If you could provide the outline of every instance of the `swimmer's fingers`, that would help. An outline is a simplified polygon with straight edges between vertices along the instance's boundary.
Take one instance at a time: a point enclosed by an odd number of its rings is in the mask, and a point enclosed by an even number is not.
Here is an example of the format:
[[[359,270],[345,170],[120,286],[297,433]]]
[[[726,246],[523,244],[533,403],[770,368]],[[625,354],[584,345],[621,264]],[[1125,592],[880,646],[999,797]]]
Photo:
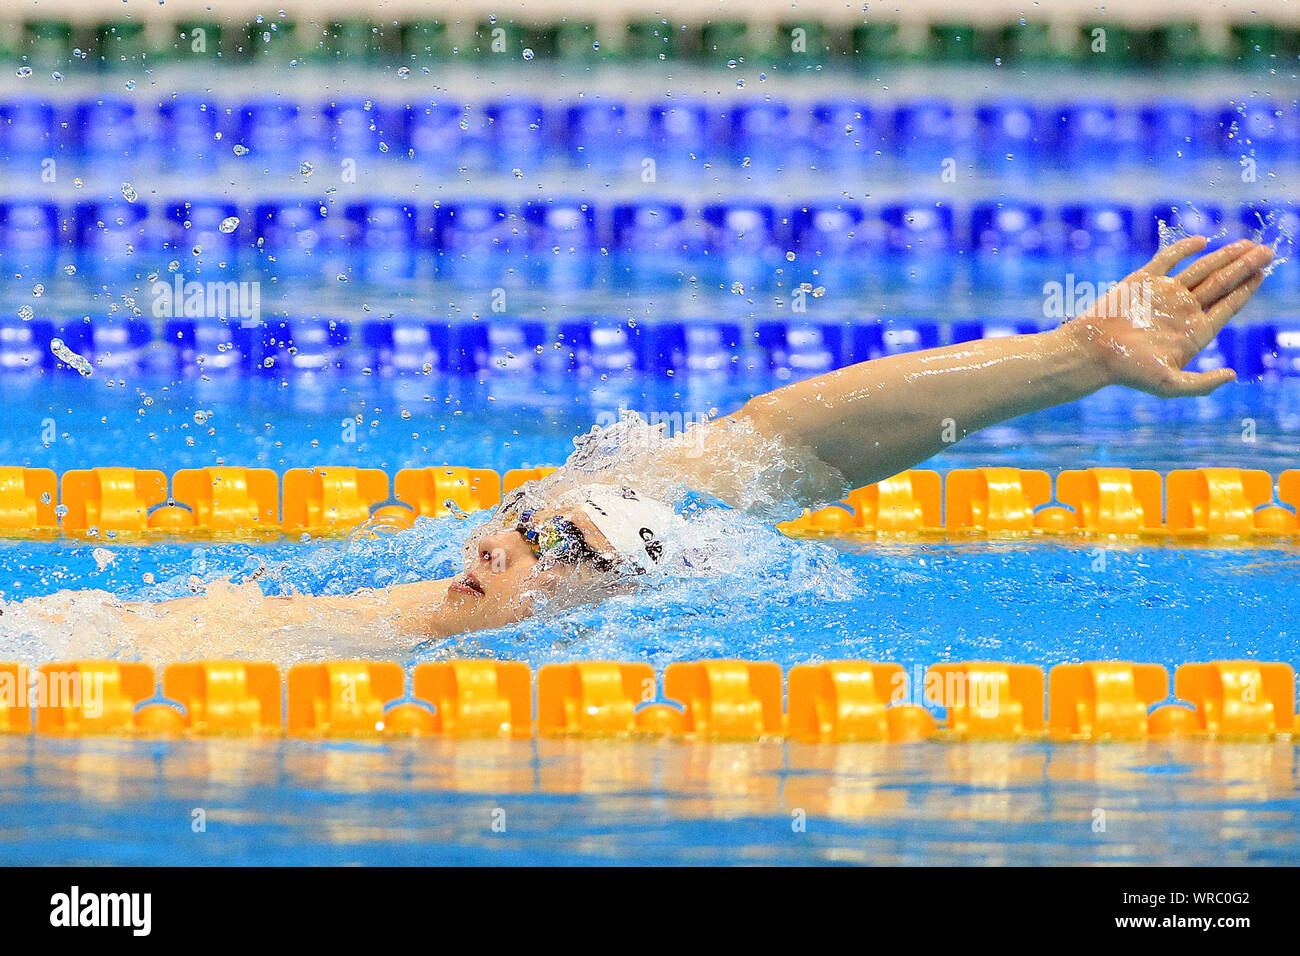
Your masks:
[[[1165,397],[1194,397],[1208,395],[1223,385],[1236,379],[1236,374],[1232,369],[1225,368],[1203,373],[1180,371],[1173,374],[1162,388],[1160,394]]]
[[[1252,277],[1272,260],[1274,254],[1270,246],[1254,245],[1250,250],[1233,261],[1214,272],[1191,289],[1202,308],[1207,308],[1232,292]]]
[[[1208,240],[1202,236],[1191,236],[1180,240],[1161,250],[1144,266],[1138,271],[1151,275],[1166,275],[1177,263],[1203,249],[1206,245]]]
[[[1265,279],[1263,272],[1256,272],[1250,278],[1220,299],[1206,313],[1208,321],[1207,342],[1223,328],[1231,318],[1239,312]]]
[[[1189,289],[1194,287],[1218,269],[1230,263],[1250,250],[1255,244],[1249,240],[1242,239],[1221,248],[1200,258],[1176,275],[1175,279]]]

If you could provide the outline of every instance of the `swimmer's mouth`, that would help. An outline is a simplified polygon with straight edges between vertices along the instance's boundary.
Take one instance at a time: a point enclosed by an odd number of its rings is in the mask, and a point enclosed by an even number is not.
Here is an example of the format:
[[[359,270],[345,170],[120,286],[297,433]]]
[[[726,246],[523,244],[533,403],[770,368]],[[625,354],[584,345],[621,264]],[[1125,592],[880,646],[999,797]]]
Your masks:
[[[463,572],[462,574],[455,577],[449,586],[449,590],[455,591],[459,593],[466,593],[481,597],[485,595],[485,591],[478,579],[468,572]]]

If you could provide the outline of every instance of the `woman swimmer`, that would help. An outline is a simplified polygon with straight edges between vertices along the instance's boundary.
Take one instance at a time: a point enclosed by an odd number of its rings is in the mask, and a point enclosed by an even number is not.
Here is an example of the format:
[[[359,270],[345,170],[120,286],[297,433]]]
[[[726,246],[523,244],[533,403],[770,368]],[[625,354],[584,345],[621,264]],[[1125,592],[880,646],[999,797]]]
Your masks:
[[[693,489],[738,507],[753,507],[755,483],[770,484],[765,494],[796,507],[817,507],[841,497],[845,490],[879,481],[922,462],[957,438],[1017,416],[1079,399],[1114,383],[1166,398],[1206,395],[1235,377],[1230,368],[1200,373],[1183,370],[1260,286],[1273,255],[1271,248],[1245,239],[1200,257],[1171,277],[1175,265],[1206,248],[1205,237],[1188,237],[1165,248],[1081,315],[1050,331],[966,343],[867,361],[754,397],[736,412],[646,449],[633,460],[591,476],[564,469],[507,497],[488,524],[464,546],[464,570],[453,578],[364,590],[345,596],[264,597],[256,585],[210,585],[206,594],[156,604],[123,606],[144,632],[167,622],[219,629],[232,609],[254,603],[258,622],[270,628],[300,625],[328,612],[403,634],[442,637],[514,623],[530,615],[539,602],[587,603],[617,592],[660,559],[682,518],[656,497],[664,489]]]

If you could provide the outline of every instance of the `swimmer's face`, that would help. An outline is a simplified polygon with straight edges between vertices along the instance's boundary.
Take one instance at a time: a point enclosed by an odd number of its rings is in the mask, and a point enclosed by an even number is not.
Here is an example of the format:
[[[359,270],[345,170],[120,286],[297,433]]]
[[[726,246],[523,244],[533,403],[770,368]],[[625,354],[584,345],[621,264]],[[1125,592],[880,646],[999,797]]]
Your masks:
[[[546,551],[541,556],[519,528],[517,515],[500,514],[465,544],[465,571],[453,579],[447,593],[449,605],[466,614],[476,627],[493,627],[513,623],[531,614],[539,599],[561,599],[578,603],[608,594],[617,587],[617,579],[600,561],[582,557],[563,561]],[[588,516],[580,512],[556,509],[538,509],[532,513],[530,524],[537,527],[554,518],[564,519],[581,537],[583,544],[598,555],[613,555],[613,549]]]

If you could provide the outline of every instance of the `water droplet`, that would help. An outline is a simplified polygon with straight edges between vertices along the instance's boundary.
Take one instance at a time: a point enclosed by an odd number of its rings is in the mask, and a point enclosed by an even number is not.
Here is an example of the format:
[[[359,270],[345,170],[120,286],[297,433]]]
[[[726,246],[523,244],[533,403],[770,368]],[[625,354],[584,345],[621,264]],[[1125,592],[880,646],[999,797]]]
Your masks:
[[[242,144],[237,144],[233,147],[233,151],[236,156],[244,156],[250,152],[249,148]]]
[[[524,174],[520,168],[513,168],[512,172],[515,178],[522,179]]]
[[[45,291],[45,287],[43,283],[37,283],[33,288],[33,297],[42,297]]]
[[[788,251],[785,256],[788,261],[794,261],[796,258],[796,254],[792,251]]]
[[[524,60],[532,60],[534,57],[534,51],[530,48],[525,48],[522,53]]]
[[[17,68],[16,72],[16,76],[20,78],[30,78],[33,74],[33,70],[30,66],[24,65]]]
[[[125,84],[125,88],[129,91],[134,91],[136,88],[136,81],[133,79],[128,79]]]
[[[66,275],[72,276],[76,274],[76,266],[73,264],[69,264],[64,267],[64,271]]]
[[[56,337],[50,340],[50,350],[61,361],[75,369],[84,377],[90,377],[93,373],[93,368],[87,359],[71,350],[61,339]]]
[[[73,183],[74,187],[79,189],[83,187],[84,183],[82,179],[78,177],[79,178],[74,178]]]
[[[592,47],[594,51],[599,51],[600,47],[599,41],[594,41]]]
[[[132,203],[136,202],[139,197],[137,192],[130,182],[123,182],[121,186],[121,193],[126,200]]]
[[[310,162],[304,161],[299,164],[299,170],[300,174],[307,177],[311,176],[314,171],[314,168]]]
[[[24,305],[18,309],[18,316],[24,321],[30,321],[34,316],[34,311],[31,306]]]
[[[405,79],[410,77],[411,73],[410,69],[404,66],[398,69],[397,74],[400,78]]]
[[[728,60],[727,67],[730,69],[735,69],[739,63],[734,59]]]
[[[240,221],[238,217],[234,216],[230,216],[222,220],[219,226],[219,231],[225,234],[229,234],[235,231],[238,226]]]
[[[61,82],[64,78],[61,72],[56,71],[52,73],[52,78],[57,82]]]

